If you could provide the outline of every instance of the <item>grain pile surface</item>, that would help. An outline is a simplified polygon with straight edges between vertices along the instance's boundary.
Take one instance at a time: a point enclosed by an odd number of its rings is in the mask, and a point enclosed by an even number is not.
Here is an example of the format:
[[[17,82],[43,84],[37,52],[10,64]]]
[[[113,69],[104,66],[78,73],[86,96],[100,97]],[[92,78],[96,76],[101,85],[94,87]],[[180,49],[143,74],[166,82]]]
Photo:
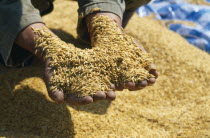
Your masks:
[[[117,92],[117,99],[113,102],[103,101],[86,106],[76,107],[71,107],[64,105],[58,105],[54,103],[48,98],[46,89],[42,77],[42,72],[43,68],[39,63],[26,68],[8,70],[5,74],[0,74],[0,105],[0,136],[5,137],[72,137],[78,138],[85,137],[95,137],[99,138],[106,137],[165,137],[169,138],[174,137],[187,137],[192,138],[203,137],[210,138],[210,74],[210,55],[202,51],[187,43],[182,37],[168,30],[154,21],[144,18],[140,18],[135,15],[127,27],[126,32],[136,38],[146,49],[154,59],[155,63],[160,74],[156,84],[143,90],[135,92],[123,91],[125,92]],[[76,36],[76,26],[77,18],[76,14],[77,6],[76,2],[57,0],[55,3],[55,11],[44,18],[48,26],[65,41],[73,43]]]

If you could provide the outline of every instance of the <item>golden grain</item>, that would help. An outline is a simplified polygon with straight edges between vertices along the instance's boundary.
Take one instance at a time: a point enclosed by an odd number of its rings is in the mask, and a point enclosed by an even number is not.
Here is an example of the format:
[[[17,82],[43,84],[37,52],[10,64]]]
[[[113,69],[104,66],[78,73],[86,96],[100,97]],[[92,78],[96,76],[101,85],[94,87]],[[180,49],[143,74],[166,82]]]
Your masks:
[[[36,34],[38,35],[38,39],[36,39],[36,50],[45,55],[46,59],[51,57],[50,67],[54,69],[54,73],[50,80],[50,84],[52,85],[51,90],[59,90],[63,91],[66,95],[72,93],[78,96],[82,97],[88,95],[92,95],[98,90],[107,92],[106,91],[110,90],[109,86],[113,83],[117,85],[118,84],[123,84],[130,81],[136,83],[143,80],[146,80],[150,77],[152,77],[147,70],[152,62],[152,60],[147,53],[142,51],[134,42],[133,38],[123,33],[114,22],[105,16],[100,16],[92,18],[91,24],[89,30],[92,35],[91,41],[92,49],[88,49],[82,50],[77,48],[70,44],[67,44],[54,35],[45,28],[41,29],[33,29]]]

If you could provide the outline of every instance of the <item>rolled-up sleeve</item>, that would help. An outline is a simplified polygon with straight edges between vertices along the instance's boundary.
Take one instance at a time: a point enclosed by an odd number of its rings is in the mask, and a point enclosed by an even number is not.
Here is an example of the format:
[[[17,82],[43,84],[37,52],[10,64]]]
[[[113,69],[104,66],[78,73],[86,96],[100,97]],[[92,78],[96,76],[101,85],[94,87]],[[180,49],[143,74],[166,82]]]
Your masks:
[[[78,0],[79,5],[79,9],[78,11],[80,16],[85,16],[94,11],[94,9],[98,9],[102,12],[109,12],[113,13],[117,15],[122,19],[123,13],[125,9],[125,4],[124,0]]]
[[[32,6],[34,5],[31,4],[31,0],[1,0],[0,3],[0,54],[2,57],[6,65],[7,65],[7,61],[10,55],[12,48],[12,47],[17,36],[22,30],[31,24],[38,22],[43,22],[40,15],[39,10],[38,10]]]

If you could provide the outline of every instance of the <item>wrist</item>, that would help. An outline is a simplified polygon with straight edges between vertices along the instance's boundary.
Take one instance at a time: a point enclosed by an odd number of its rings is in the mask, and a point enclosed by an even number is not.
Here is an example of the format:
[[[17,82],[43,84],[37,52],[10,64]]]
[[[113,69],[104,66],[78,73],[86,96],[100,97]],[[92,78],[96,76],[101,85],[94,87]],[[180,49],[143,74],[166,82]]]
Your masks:
[[[94,17],[97,17],[101,15],[106,16],[110,19],[114,21],[113,22],[117,24],[118,28],[121,29],[122,27],[122,19],[121,21],[120,17],[113,13],[92,13],[90,14],[86,17],[85,18],[86,24],[89,31],[92,27],[92,26],[91,22]],[[90,35],[91,37],[91,34]]]
[[[40,28],[46,27],[45,24],[41,23],[36,23],[32,24],[28,26],[20,32],[16,38],[15,42],[13,42],[22,48],[30,52],[40,59],[42,60],[44,59],[41,55],[41,53],[35,53],[35,47],[36,43],[35,42],[35,38],[38,37],[34,32],[32,29],[33,28],[42,29]]]
[[[31,28],[43,28],[45,25],[42,23],[36,23],[32,24],[28,26],[20,32],[16,38],[15,43],[16,44],[21,47],[32,53],[34,53],[35,49],[34,50],[35,44],[35,39],[34,39],[36,36]]]

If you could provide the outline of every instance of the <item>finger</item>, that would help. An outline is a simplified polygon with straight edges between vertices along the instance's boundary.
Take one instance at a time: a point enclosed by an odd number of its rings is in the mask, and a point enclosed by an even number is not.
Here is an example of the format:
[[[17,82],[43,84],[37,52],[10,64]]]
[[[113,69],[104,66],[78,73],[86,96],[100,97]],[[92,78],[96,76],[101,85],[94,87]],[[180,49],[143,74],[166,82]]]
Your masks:
[[[131,82],[127,82],[126,84],[125,82],[125,87],[130,90],[135,90],[136,88],[136,87],[135,83]]]
[[[148,83],[150,85],[154,84],[156,81],[156,79],[154,78],[149,78]]]
[[[116,88],[114,84],[111,84],[110,88],[111,88],[114,92]]]
[[[62,91],[57,90],[55,91],[48,91],[48,94],[51,99],[57,103],[60,104],[64,102],[64,95]]]
[[[140,82],[139,81],[138,86],[141,88],[143,88],[147,86],[148,84],[149,83],[145,80]]]
[[[158,72],[156,70],[156,66],[153,64],[150,65],[150,69],[149,73],[155,76],[155,78],[158,78]]]
[[[95,101],[99,100],[103,100],[106,99],[106,94],[105,93],[101,91],[97,91],[93,96],[93,100]]]
[[[155,76],[156,80],[158,77],[158,72],[155,70],[150,70],[149,73]]]
[[[106,97],[107,99],[112,101],[116,99],[116,95],[114,91],[109,91],[106,93]]]
[[[93,98],[90,96],[85,96],[81,98],[72,94],[69,94],[66,99],[66,102],[71,105],[80,105],[89,104],[93,102]]]

